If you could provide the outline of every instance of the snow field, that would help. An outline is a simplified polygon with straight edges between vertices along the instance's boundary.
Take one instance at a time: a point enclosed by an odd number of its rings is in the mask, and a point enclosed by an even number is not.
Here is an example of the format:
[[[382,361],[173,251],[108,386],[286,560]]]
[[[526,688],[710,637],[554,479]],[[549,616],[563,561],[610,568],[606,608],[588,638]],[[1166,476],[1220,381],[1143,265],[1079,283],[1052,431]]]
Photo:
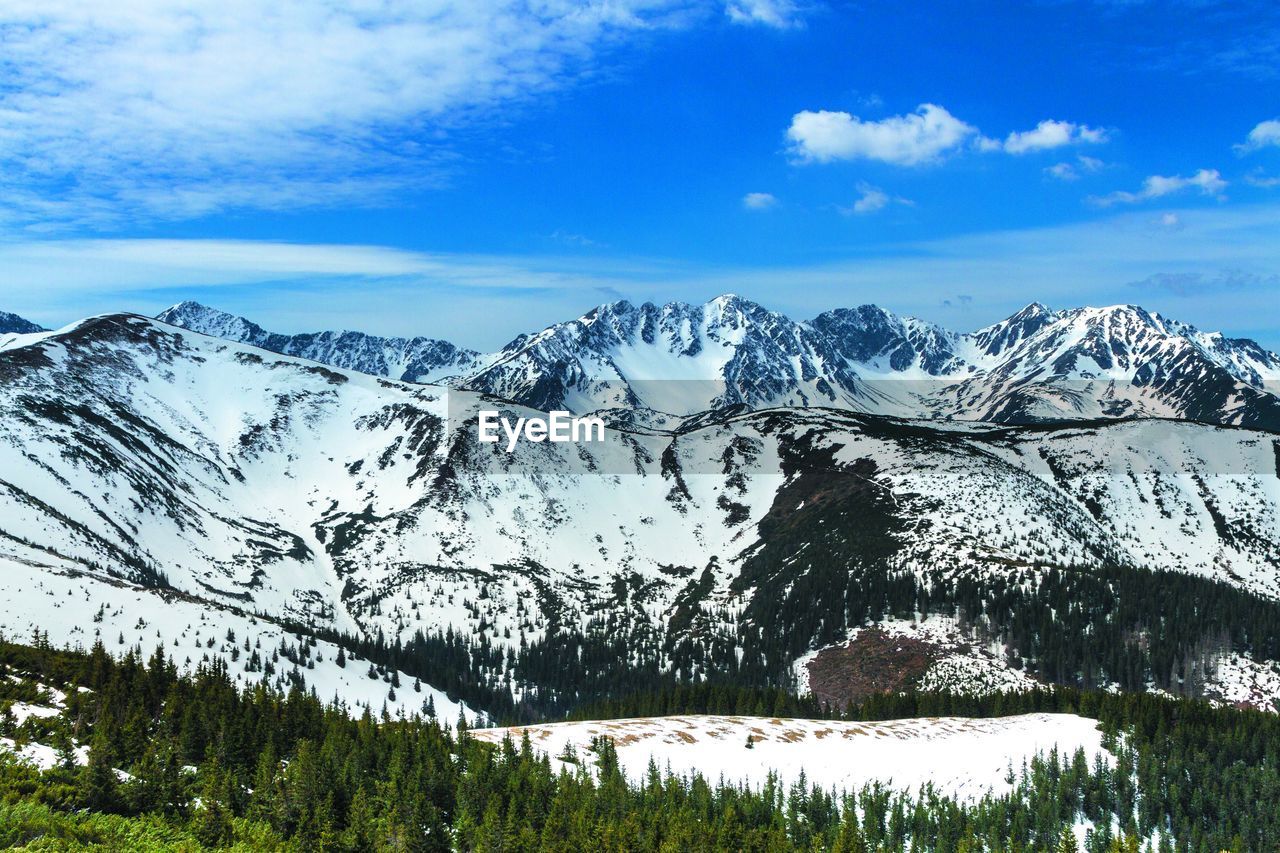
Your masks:
[[[987,719],[950,717],[861,722],[700,715],[565,723],[472,730],[473,737],[495,744],[510,736],[517,744],[527,732],[533,747],[556,760],[571,749],[583,766],[592,764],[591,740],[602,735],[613,740],[623,770],[631,780],[643,779],[651,758],[659,768],[681,775],[700,774],[713,783],[718,779],[760,787],[772,771],[785,786],[804,777],[808,783],[827,789],[852,791],[876,782],[911,793],[930,783],[941,794],[972,801],[988,793],[1003,794],[1013,790],[1006,777],[1011,767],[1016,775],[1025,760],[1055,750],[1069,758],[1079,748],[1091,759],[1103,751],[1101,734],[1094,720],[1069,714],[1038,713]]]

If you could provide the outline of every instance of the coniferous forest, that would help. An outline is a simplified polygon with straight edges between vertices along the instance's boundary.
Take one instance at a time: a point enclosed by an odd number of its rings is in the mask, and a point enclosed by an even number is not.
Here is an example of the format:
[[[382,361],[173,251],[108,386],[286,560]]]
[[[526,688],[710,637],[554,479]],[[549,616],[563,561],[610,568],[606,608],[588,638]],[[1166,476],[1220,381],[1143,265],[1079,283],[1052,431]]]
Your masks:
[[[239,690],[218,661],[183,677],[160,649],[146,659],[135,650],[117,660],[97,644],[88,654],[54,649],[37,637],[34,645],[0,644],[0,661],[9,677],[0,683],[0,704],[32,700],[53,687],[66,694],[64,712],[56,717],[0,718],[4,737],[53,745],[59,757],[44,773],[9,757],[0,757],[0,845],[44,850],[97,845],[100,849],[385,850],[632,850],[1065,851],[1082,849],[1071,827],[1088,822],[1083,850],[1267,851],[1280,836],[1280,718],[1273,714],[1213,706],[1198,700],[1056,688],[983,698],[942,694],[881,695],[839,714],[856,720],[956,714],[986,716],[1036,711],[1071,712],[1100,720],[1113,764],[1089,756],[1048,754],[1010,772],[1013,794],[963,804],[925,789],[908,794],[877,787],[842,793],[769,782],[753,790],[699,777],[675,778],[653,765],[641,779],[623,775],[610,740],[596,740],[591,753],[557,769],[526,742],[482,743],[469,736],[466,722],[417,717],[404,721],[327,705],[299,688],[281,694],[262,686]],[[781,690],[705,683],[632,694],[577,709],[581,715],[599,717],[683,713],[835,714]],[[75,761],[76,744],[87,746],[87,762]]]

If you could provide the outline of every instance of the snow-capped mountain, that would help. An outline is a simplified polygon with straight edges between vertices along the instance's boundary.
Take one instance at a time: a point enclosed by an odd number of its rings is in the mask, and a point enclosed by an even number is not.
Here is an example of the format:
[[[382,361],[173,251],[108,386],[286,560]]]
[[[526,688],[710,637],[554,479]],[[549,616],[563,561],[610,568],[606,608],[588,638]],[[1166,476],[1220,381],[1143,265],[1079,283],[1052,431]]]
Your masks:
[[[682,303],[634,305],[625,301],[603,305],[578,318],[514,340],[484,369],[462,381],[462,385],[543,409],[562,408],[583,412],[620,408],[645,410],[684,417],[725,407],[820,406],[866,410],[877,404],[855,374],[831,347],[829,340],[809,327],[736,296],[723,296],[699,306]]]
[[[1280,373],[1280,358],[1251,341],[1226,338],[1217,333],[1203,333],[1190,326],[1131,305],[1052,312],[1034,304],[1012,318],[966,338],[980,353],[969,361],[977,368],[973,375],[932,395],[938,412],[954,417],[1015,423],[1068,417],[1098,418],[1152,416],[1280,429],[1280,398],[1276,394]]]
[[[0,334],[29,334],[44,331],[42,327],[12,313],[0,312]]]
[[[374,375],[414,382],[435,382],[472,373],[482,364],[479,353],[459,348],[448,342],[421,337],[409,338],[386,338],[350,331],[327,331],[307,334],[285,335],[269,332],[244,318],[216,310],[190,300],[168,308],[158,316],[161,321],[204,334],[248,344],[275,352]]]
[[[667,660],[690,653],[668,642],[743,630],[844,589],[848,579],[821,580],[833,565],[862,577],[1000,577],[1045,563],[1087,569],[1164,569],[1219,580],[1267,599],[1280,597],[1280,442],[1270,433],[1168,421],[1094,422],[1031,428],[898,421],[829,409],[797,408],[721,412],[679,432],[608,429],[602,442],[487,444],[477,441],[476,412],[485,407],[525,416],[534,411],[471,391],[389,380],[198,334],[134,315],[108,315],[0,347],[0,581],[4,593],[32,613],[49,604],[36,582],[45,575],[177,596],[215,612],[251,614],[359,636],[395,638],[448,629],[512,654],[558,631],[585,631],[606,613],[650,634],[633,652]],[[840,634],[840,624],[803,624],[804,614],[780,636],[798,650]],[[698,320],[722,339],[744,331],[746,315],[723,311]],[[674,340],[694,322],[686,317],[629,339]]]
[[[577,318],[513,340],[498,353],[482,355],[437,341],[422,341],[412,357],[404,355],[410,343],[341,332],[289,337],[269,334],[247,321],[186,302],[160,315],[165,322],[268,349],[393,378],[441,382],[498,396],[536,408],[608,413],[613,423],[669,427],[708,411],[788,406],[832,408],[902,417],[1016,423],[1105,418],[1166,417],[1280,430],[1280,357],[1251,341],[1203,332],[1132,305],[1054,311],[1035,302],[1004,321],[972,333],[958,333],[870,305],[826,312],[807,322],[797,322],[737,296],[721,296],[703,305],[609,303]]]

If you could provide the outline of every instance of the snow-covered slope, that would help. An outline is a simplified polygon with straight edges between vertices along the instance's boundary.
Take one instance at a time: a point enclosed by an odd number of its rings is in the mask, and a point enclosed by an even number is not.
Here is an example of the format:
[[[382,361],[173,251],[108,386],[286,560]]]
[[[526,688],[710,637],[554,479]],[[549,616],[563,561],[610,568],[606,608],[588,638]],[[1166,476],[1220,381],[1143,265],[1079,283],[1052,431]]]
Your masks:
[[[1055,751],[1068,758],[1081,749],[1090,761],[1098,754],[1109,762],[1097,721],[1075,715],[1039,713],[987,719],[947,717],[864,722],[724,716],[680,716],[550,724],[522,727],[473,730],[473,737],[497,744],[509,736],[517,745],[526,733],[533,747],[558,761],[573,755],[581,765],[591,766],[593,738],[608,737],[617,749],[620,766],[630,779],[644,779],[651,759],[659,769],[761,788],[772,771],[785,788],[803,777],[809,784],[830,790],[851,791],[876,783],[912,793],[929,784],[939,794],[973,802],[989,792],[1000,796],[1013,790],[1009,778],[1034,756]]]
[[[808,322],[797,322],[738,296],[724,295],[701,305],[615,302],[597,307],[581,317],[515,339],[499,352],[484,356],[440,341],[381,339],[353,333],[326,333],[289,337],[268,333],[248,321],[187,302],[163,312],[160,319],[200,332],[377,375],[416,381],[435,381],[499,396],[539,409],[567,408],[578,413],[606,411],[613,423],[664,427],[711,410],[783,406],[826,407],[893,416],[1022,423],[1060,420],[1157,416],[1280,430],[1280,357],[1249,341],[1204,332],[1132,305],[1053,311],[1035,302],[1004,321],[972,333],[958,333],[870,305],[826,312]]]
[[[170,590],[208,605],[391,640],[450,627],[467,637],[512,650],[545,636],[552,626],[581,626],[604,612],[672,632],[688,631],[691,608],[730,625],[772,581],[743,573],[763,545],[802,522],[823,530],[808,510],[829,501],[884,545],[876,571],[998,573],[1036,564],[1168,568],[1222,580],[1266,596],[1280,596],[1280,486],[1275,435],[1168,421],[1079,424],[1055,429],[909,423],[829,410],[780,409],[707,417],[701,425],[678,433],[608,429],[602,443],[518,443],[514,451],[477,441],[476,414],[482,407],[531,416],[534,412],[468,391],[386,380],[185,331],[134,315],[111,315],[31,338],[0,352],[0,586],[13,603],[7,621],[43,612],[49,601],[32,583],[42,573]]]
[[[426,715],[428,709],[444,721],[454,722],[462,712],[470,720],[478,719],[470,709],[431,686],[419,683],[407,674],[376,667],[370,677],[370,662],[349,654],[341,657],[334,643],[295,634],[277,624],[234,607],[220,606],[206,599],[146,588],[97,575],[39,567],[6,560],[2,565],[5,593],[0,599],[0,627],[7,639],[23,643],[38,629],[59,644],[88,649],[100,640],[109,653],[122,655],[134,648],[145,658],[160,645],[181,671],[189,672],[217,657],[227,663],[229,676],[245,686],[262,682],[283,690],[295,683],[326,701],[340,701],[357,714],[365,706],[378,715],[384,709],[392,716]]]

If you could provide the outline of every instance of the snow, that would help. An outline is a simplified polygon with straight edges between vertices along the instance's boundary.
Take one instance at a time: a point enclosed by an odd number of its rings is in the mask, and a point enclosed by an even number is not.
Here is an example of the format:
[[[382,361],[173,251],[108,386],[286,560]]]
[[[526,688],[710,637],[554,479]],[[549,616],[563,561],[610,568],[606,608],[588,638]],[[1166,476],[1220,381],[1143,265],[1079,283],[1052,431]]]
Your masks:
[[[1219,656],[1213,665],[1204,690],[1206,696],[1219,703],[1231,705],[1247,705],[1267,711],[1280,711],[1280,665],[1273,661],[1256,661],[1251,656],[1234,652]]]
[[[10,711],[13,715],[16,725],[20,725],[30,718],[38,719],[56,717],[62,712],[59,708],[50,707],[21,702],[14,702],[10,707]]]
[[[222,635],[259,635],[268,652],[282,634],[271,618],[400,639],[448,628],[511,649],[543,635],[549,623],[539,590],[555,589],[564,619],[586,621],[610,596],[615,578],[635,576],[644,592],[635,602],[638,618],[664,624],[687,581],[709,567],[715,583],[704,604],[714,620],[732,620],[752,592],[729,589],[783,483],[782,447],[807,442],[839,463],[874,462],[874,482],[891,495],[904,527],[889,569],[997,572],[1044,563],[1168,568],[1223,580],[1262,595],[1280,597],[1280,480],[1275,479],[1275,436],[1264,432],[1152,421],[1028,431],[979,424],[911,422],[912,437],[839,411],[780,409],[716,419],[678,434],[609,429],[602,444],[520,444],[514,453],[473,441],[475,412],[500,405],[521,416],[534,411],[470,392],[377,379],[131,317],[80,323],[129,334],[42,338],[34,344],[54,363],[18,368],[0,391],[0,627],[19,639],[39,624],[55,643],[91,644],[95,629],[112,649],[119,634],[148,654],[158,640],[190,662],[231,652]],[[332,667],[332,648],[306,677],[324,699],[338,695],[380,709],[388,685],[364,677],[365,666]],[[671,314],[668,332],[740,340],[749,321],[726,315],[727,300],[716,317]],[[954,660],[937,667],[938,684],[959,680],[999,685],[1008,672],[981,662]],[[178,592],[163,599],[138,587],[139,566],[164,575]],[[403,676],[392,710],[411,711],[422,701]],[[1215,512],[1232,528],[1230,537],[1219,534]],[[251,681],[241,659],[231,670]],[[750,322],[781,322],[766,312]],[[436,700],[442,717],[457,708]],[[89,619],[105,603],[103,624]]]
[[[0,748],[4,749],[41,770],[48,770],[58,765],[61,760],[56,750],[47,745],[36,742],[30,742],[18,747],[13,739],[0,737]],[[79,766],[87,766],[89,747],[83,745],[74,748],[71,756],[74,763]]]
[[[1129,304],[1053,312],[1035,303],[1002,322],[973,333],[959,333],[872,306],[828,312],[809,322],[798,322],[737,296],[723,295],[701,305],[607,303],[578,318],[518,338],[498,353],[482,354],[427,339],[383,339],[351,332],[331,332],[289,337],[269,334],[246,320],[190,302],[165,311],[160,319],[201,332],[383,376],[449,384],[524,402],[543,402],[553,386],[560,404],[579,414],[620,410],[633,422],[666,429],[672,418],[695,417],[713,406],[744,403],[756,409],[780,406],[825,406],[892,416],[984,420],[1013,407],[1027,418],[1202,417],[1207,404],[1223,423],[1246,423],[1255,405],[1239,388],[1260,392],[1274,404],[1280,372],[1280,357],[1251,342],[1204,332]],[[1238,382],[1237,392],[1211,390],[1222,380]]]
[[[759,788],[772,771],[785,786],[797,781],[802,773],[809,783],[826,789],[855,790],[875,781],[911,793],[930,783],[941,794],[972,801],[987,793],[1006,794],[1014,787],[1005,778],[1011,767],[1016,773],[1025,761],[1055,749],[1068,757],[1081,748],[1090,758],[1104,751],[1096,721],[1075,715],[1041,713],[988,719],[950,717],[861,722],[722,716],[681,716],[548,724],[522,727],[473,730],[472,736],[494,744],[509,736],[517,743],[526,732],[533,747],[556,759],[570,746],[584,765],[592,761],[591,739],[603,735],[614,741],[622,768],[631,780],[643,778],[651,758],[662,768],[683,776],[698,773],[713,782],[719,778]],[[750,750],[746,746],[748,734],[754,739]]]
[[[233,680],[246,686],[262,681],[263,673],[246,671],[250,653],[242,650],[246,639],[266,662],[283,641],[298,646],[298,638],[275,624],[247,614],[119,583],[104,583],[88,575],[44,570],[21,564],[0,562],[5,587],[24,593],[0,597],[0,633],[21,642],[37,628],[48,633],[51,642],[88,649],[98,639],[111,654],[121,655],[136,647],[147,658],[158,645],[186,673],[204,661],[219,658],[226,662]],[[378,715],[385,704],[391,716],[421,715],[423,702],[430,696],[441,721],[453,722],[464,710],[469,721],[477,716],[462,703],[454,702],[441,691],[424,684],[420,692],[413,690],[413,677],[401,672],[395,700],[389,698],[391,687],[385,680],[368,678],[369,661],[349,656],[345,667],[336,666],[338,647],[328,642],[319,640],[311,651],[316,668],[299,667],[306,689],[313,689],[322,701],[340,700],[356,715],[366,706]],[[294,666],[282,656],[275,664],[277,676],[288,674]],[[38,716],[57,715],[58,710],[32,708],[25,712]],[[238,660],[232,661],[232,648],[239,649]],[[228,630],[235,634],[235,642],[227,640]]]

